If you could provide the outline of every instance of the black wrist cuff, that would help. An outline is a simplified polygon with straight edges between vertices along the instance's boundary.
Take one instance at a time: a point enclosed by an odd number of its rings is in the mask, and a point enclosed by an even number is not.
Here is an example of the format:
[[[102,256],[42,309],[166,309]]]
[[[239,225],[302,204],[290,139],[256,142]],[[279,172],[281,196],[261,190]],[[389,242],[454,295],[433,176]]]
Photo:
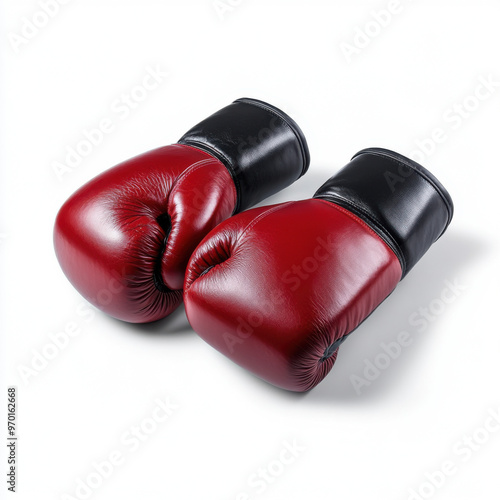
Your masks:
[[[235,101],[204,120],[184,134],[179,142],[205,151],[219,159],[228,169],[232,176],[237,190],[238,201],[235,213],[244,210],[293,183],[307,171],[310,161],[309,151],[304,135],[296,123],[287,115],[275,107],[255,99],[243,98]]]
[[[344,207],[362,219],[390,246],[401,262],[403,278],[436,240],[444,233],[453,216],[453,203],[451,197],[441,183],[427,170],[417,163],[397,153],[379,148],[370,148],[358,152],[346,166],[330,179],[315,193],[314,197],[328,200]]]

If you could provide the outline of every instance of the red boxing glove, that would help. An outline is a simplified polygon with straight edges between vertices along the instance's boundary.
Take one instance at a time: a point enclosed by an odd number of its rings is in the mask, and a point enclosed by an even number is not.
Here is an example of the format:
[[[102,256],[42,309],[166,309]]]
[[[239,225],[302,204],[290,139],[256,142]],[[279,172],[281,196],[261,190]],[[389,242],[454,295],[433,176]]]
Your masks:
[[[188,131],[177,144],[159,148],[131,159],[106,171],[86,184],[71,196],[59,211],[54,228],[55,250],[62,269],[75,288],[94,305],[114,317],[131,322],[151,322],[167,316],[181,303],[185,269],[191,253],[204,236],[221,221],[290,185],[307,171],[309,160],[308,148],[301,130],[291,118],[276,108],[261,101],[246,98],[238,100],[209,117]]]
[[[186,274],[184,299],[188,318],[195,331],[210,344],[236,362],[272,384],[293,391],[306,391],[317,385],[333,367],[341,343],[390,293],[447,227],[453,215],[453,202],[446,190],[432,174],[416,163],[396,153],[374,148],[361,151],[345,167],[322,186],[312,199],[252,209],[223,222],[204,239],[191,257]]]

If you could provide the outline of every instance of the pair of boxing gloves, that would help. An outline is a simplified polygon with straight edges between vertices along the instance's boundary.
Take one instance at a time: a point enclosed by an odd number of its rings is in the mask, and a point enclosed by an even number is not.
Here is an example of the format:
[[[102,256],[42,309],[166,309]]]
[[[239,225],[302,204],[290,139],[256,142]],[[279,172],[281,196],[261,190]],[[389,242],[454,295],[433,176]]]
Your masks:
[[[319,383],[333,367],[341,343],[382,302],[445,230],[453,215],[452,199],[438,180],[423,167],[402,155],[376,147],[358,152],[346,166],[324,183],[310,199],[245,210],[296,181],[307,171],[310,160],[306,139],[297,124],[279,109],[261,101],[246,98],[235,101],[192,128],[176,144],[152,150],[105,171],[74,193],[58,212],[54,234],[55,249],[60,265],[71,283],[90,302],[113,317],[130,322],[151,322],[168,316],[184,299],[188,320],[196,332],[212,346],[268,382],[291,391],[307,391]]]

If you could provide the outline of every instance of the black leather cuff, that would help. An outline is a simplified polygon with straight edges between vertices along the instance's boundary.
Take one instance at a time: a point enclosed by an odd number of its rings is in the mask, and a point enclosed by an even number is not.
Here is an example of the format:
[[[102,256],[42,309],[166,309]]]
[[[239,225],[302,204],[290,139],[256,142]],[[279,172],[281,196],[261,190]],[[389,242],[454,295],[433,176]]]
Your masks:
[[[244,210],[293,183],[307,171],[310,161],[309,151],[304,135],[296,123],[287,115],[272,105],[255,99],[241,98],[212,115],[195,126],[182,136],[179,142],[205,151],[219,159],[228,169],[232,176],[236,186],[238,199],[235,213]]]
[[[369,148],[358,152],[347,165],[331,178],[315,193],[314,197],[328,200],[349,210],[366,222],[392,249],[401,262],[403,278],[436,240],[444,233],[453,216],[453,203],[451,197],[439,181],[427,170],[417,163],[397,153],[382,148]]]

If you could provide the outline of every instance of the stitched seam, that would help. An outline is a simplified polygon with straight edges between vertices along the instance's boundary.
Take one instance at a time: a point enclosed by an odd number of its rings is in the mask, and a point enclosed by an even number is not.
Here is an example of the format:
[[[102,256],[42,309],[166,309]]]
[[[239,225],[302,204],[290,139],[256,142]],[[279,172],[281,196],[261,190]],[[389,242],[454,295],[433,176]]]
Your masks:
[[[293,201],[289,201],[291,202],[286,202],[277,206],[270,208],[258,216],[249,223],[247,225],[242,231],[235,241],[233,246],[236,246],[239,242],[242,237],[259,222],[269,215],[286,207],[291,204],[296,203]]]
[[[361,226],[365,228],[383,242],[387,245],[385,241],[365,222],[360,219],[356,216],[344,208],[331,202],[320,198],[316,198],[321,202],[325,204],[330,207],[343,213]]]
[[[328,196],[327,194],[316,199],[328,200],[327,201],[337,205],[341,202],[344,202],[352,207],[368,219],[368,221],[364,221],[360,216],[353,214],[354,216],[360,218],[371,230],[370,222],[383,234],[385,235],[387,239],[393,243],[399,255],[396,254],[400,263],[404,274],[406,271],[406,262],[404,253],[399,245],[390,232],[385,228],[383,223],[367,211],[350,200],[337,195]],[[385,241],[386,245],[390,247],[390,245]],[[394,253],[397,252],[391,248]],[[378,233],[377,236],[381,237]]]
[[[441,198],[446,208],[448,215],[448,225],[451,219],[451,214],[448,201],[447,200],[441,191],[425,174],[425,172],[423,172],[414,167],[410,162],[406,162],[401,159],[396,158],[391,155],[385,154],[381,152],[371,150],[367,150],[365,154],[372,154],[379,157],[386,159],[400,166],[405,166],[412,169],[416,173],[426,182],[428,183]]]
[[[202,167],[207,166],[213,163],[218,163],[218,159],[212,158],[214,159],[207,159],[201,160],[189,166],[182,174],[178,176],[175,182],[172,187],[171,192],[175,187],[179,183],[189,175]]]
[[[237,245],[242,237],[253,227],[261,220],[269,215],[294,202],[286,202],[286,203],[270,208],[261,214],[246,225],[242,231],[237,237],[233,244],[229,243],[232,248]],[[192,280],[192,281],[185,289],[186,292],[193,285],[195,281],[202,277],[206,271],[206,270]],[[224,261],[213,265],[212,268],[222,264],[229,261],[233,255],[232,251],[230,257]]]
[[[393,253],[394,252],[383,238],[364,221],[344,208],[340,206],[335,204],[335,202],[331,202],[320,198],[316,198],[320,201],[326,204],[330,207],[342,212],[356,222],[361,226],[368,230],[371,234],[375,236]],[[404,274],[406,266],[405,262],[401,262],[402,274]],[[357,207],[353,204],[354,208],[359,208]]]
[[[169,198],[166,202],[170,201],[170,195],[176,186],[191,174],[203,167],[210,166],[214,164],[220,164],[219,160],[215,158],[208,159],[202,160],[192,165],[181,174],[177,179],[172,187],[171,191],[169,194]],[[233,191],[235,198],[235,206],[237,201],[237,195],[235,186],[233,184]]]
[[[391,156],[385,156],[375,153],[371,153],[373,154],[386,159],[400,166],[405,166],[412,169],[416,173],[428,184],[437,192],[444,201],[442,194],[440,191],[423,173],[410,164],[397,159]],[[447,210],[448,211],[447,203],[445,203]]]
[[[214,153],[219,155],[226,161],[230,164],[231,164],[231,162],[227,156],[223,153],[208,145],[207,144],[196,141],[190,139],[186,139],[188,140],[185,140],[185,144],[183,143],[181,144],[200,150],[194,146],[190,146],[190,144],[195,144],[214,152]],[[202,150],[205,152],[207,151]],[[216,159],[217,161],[217,158],[213,158]]]
[[[432,187],[435,192],[439,195],[446,209],[448,217],[446,218],[448,219],[446,225],[443,230],[440,234],[437,239],[443,234],[449,224],[451,220],[451,213],[449,207],[448,202],[440,190],[424,173],[417,169],[409,163],[399,160],[390,156],[385,156],[381,154],[371,153],[388,160],[400,166],[405,166],[412,169],[415,173],[419,175],[428,185]]]
[[[221,163],[215,158],[206,158],[191,165],[177,178],[171,188],[166,200],[167,210],[166,212],[170,220],[170,229],[167,234],[165,234],[161,250],[155,259],[155,266],[158,265],[160,270],[158,273],[154,273],[153,278],[157,290],[163,293],[168,291],[172,291],[164,282],[161,274],[162,262],[170,242],[170,235],[174,229],[174,225],[169,209],[171,196],[177,185],[185,179],[191,174],[204,167],[210,166]],[[161,286],[156,283],[157,280]],[[161,290],[163,286],[165,289]]]
[[[239,210],[241,194],[241,189],[239,181],[236,174],[235,169],[231,161],[225,154],[206,144],[196,141],[188,139],[185,139],[181,144],[194,149],[199,150],[206,152],[205,148],[211,151],[213,156],[215,160],[220,161],[217,157],[218,154],[226,163],[220,162],[226,167],[230,174],[235,185],[236,191],[236,198],[237,198],[233,215]],[[197,144],[200,147],[196,147]]]
[[[346,199],[342,197],[337,197],[341,200],[344,201],[355,209],[360,211],[362,213],[368,218],[373,219],[374,223],[376,223],[377,227],[381,232],[385,234],[388,239],[394,240],[389,231],[385,229],[381,221],[374,217],[368,212],[361,207],[360,207],[350,200]],[[371,230],[380,237],[370,226],[366,221],[359,219],[359,217],[345,209],[344,207],[338,206],[348,213],[360,220]],[[401,255],[404,254],[395,240],[394,243]],[[335,204],[335,201],[332,202]]]

